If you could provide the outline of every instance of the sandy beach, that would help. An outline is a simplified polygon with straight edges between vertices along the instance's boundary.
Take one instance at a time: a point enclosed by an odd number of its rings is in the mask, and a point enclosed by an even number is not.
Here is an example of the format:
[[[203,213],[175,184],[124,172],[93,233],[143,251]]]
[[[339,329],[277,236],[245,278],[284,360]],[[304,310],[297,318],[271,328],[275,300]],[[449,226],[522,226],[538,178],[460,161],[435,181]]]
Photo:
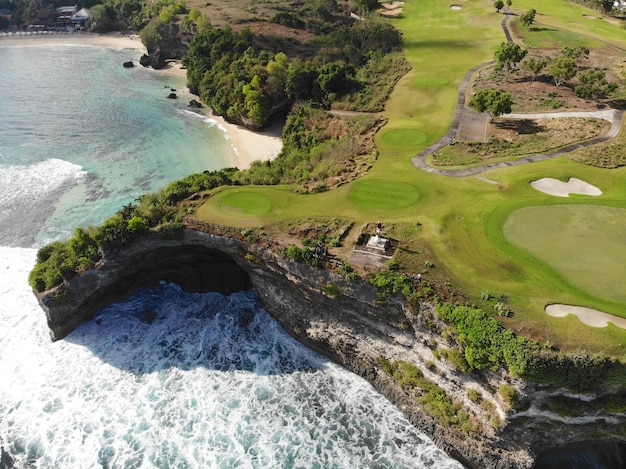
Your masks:
[[[221,117],[213,115],[209,108],[204,108],[203,113],[217,122],[218,126],[223,130],[227,139],[237,155],[237,160],[234,165],[240,169],[247,169],[254,160],[270,160],[276,157],[283,147],[281,137],[282,125],[275,125],[270,127],[262,132],[255,132],[238,125],[229,123]],[[99,34],[83,33],[73,33],[75,34],[25,35],[0,36],[0,46],[27,46],[52,44],[108,47],[118,49],[127,49],[145,52],[146,50],[138,35],[126,35],[118,33]],[[180,64],[173,63],[156,72],[173,74],[186,78],[186,71],[180,67]],[[186,99],[200,99],[190,94],[186,89],[184,94]]]
[[[118,33],[99,34],[85,33],[72,33],[70,34],[43,34],[0,36],[0,46],[28,46],[49,44],[94,46],[115,48],[118,49],[128,49],[144,51],[146,50],[138,35],[126,35]]]

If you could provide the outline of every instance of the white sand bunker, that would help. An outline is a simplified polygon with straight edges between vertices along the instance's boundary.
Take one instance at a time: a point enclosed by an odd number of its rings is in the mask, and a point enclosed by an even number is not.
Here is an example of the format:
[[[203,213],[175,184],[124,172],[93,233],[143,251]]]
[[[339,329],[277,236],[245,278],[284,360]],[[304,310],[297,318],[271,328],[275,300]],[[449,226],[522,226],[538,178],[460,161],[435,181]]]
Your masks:
[[[382,15],[389,17],[395,17],[400,15],[403,11],[402,5],[405,3],[402,1],[394,1],[390,3],[381,3],[382,8],[377,11]]]
[[[551,178],[543,178],[532,182],[529,184],[534,188],[542,192],[552,195],[562,197],[567,197],[571,194],[578,194],[583,195],[598,196],[602,194],[601,190],[594,186],[586,182],[576,178],[570,178],[567,183]]]
[[[570,314],[577,316],[580,321],[590,326],[597,327],[607,327],[609,322],[623,329],[626,329],[626,319],[589,308],[559,304],[554,304],[546,306],[545,310],[548,315],[555,317],[564,317]]]
[[[451,5],[450,8],[452,10],[460,10],[463,8],[459,5]]]

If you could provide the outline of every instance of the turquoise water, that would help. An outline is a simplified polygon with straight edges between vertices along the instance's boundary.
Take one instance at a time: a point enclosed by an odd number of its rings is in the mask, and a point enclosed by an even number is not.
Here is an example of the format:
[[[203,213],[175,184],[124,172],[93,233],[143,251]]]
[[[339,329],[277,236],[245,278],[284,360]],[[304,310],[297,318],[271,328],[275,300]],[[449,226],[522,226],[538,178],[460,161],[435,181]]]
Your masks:
[[[92,47],[66,46],[2,47],[0,41],[0,82],[2,86],[0,105],[0,167],[6,170],[4,180],[0,179],[0,193],[6,194],[0,201],[9,207],[0,214],[0,242],[26,246],[69,235],[76,225],[97,224],[143,193],[161,188],[171,181],[192,173],[232,166],[235,155],[220,129],[209,120],[187,109],[189,98],[182,96],[185,80],[141,67],[126,69],[121,65],[124,61],[138,58],[139,52]],[[18,198],[22,204],[17,218],[4,219]],[[166,99],[172,88],[177,90],[180,100]],[[20,196],[28,193],[30,201]]]
[[[328,361],[291,339],[260,305],[253,291],[226,296],[215,294],[189,294],[170,284],[154,290],[139,291],[126,301],[110,305],[63,340],[51,343],[44,314],[26,281],[35,260],[37,246],[48,240],[68,237],[75,227],[98,223],[147,190],[154,190],[188,173],[229,166],[235,156],[221,132],[211,122],[185,110],[186,101],[165,99],[170,89],[183,86],[173,78],[143,69],[122,69],[121,62],[137,57],[138,52],[76,47],[3,48],[0,43],[0,216],[0,463],[0,467],[100,468],[457,468],[461,465],[447,457],[365,381]]]

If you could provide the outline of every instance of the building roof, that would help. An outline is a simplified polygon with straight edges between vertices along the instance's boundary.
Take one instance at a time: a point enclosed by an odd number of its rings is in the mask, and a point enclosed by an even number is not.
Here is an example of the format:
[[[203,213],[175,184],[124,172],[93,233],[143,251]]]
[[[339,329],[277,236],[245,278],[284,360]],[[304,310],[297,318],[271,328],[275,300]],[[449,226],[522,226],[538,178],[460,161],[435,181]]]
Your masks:
[[[65,6],[59,7],[57,8],[57,12],[62,13],[69,13],[69,14],[73,13],[77,11],[77,5],[73,5],[75,6]]]
[[[89,9],[83,8],[77,12],[73,15],[71,16],[72,20],[78,20],[87,19],[90,15]]]

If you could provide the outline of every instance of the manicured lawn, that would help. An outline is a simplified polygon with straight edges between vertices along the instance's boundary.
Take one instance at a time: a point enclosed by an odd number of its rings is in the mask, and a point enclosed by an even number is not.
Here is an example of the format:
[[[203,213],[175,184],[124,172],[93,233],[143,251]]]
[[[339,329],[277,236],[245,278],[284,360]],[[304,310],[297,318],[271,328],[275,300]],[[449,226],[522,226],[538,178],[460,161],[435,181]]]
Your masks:
[[[580,45],[594,46],[594,43],[585,43],[585,37],[591,40],[606,42],[626,50],[626,36],[623,29],[624,22],[603,15],[598,11],[564,0],[549,0],[539,4],[532,0],[515,0],[512,5],[512,9],[515,13],[522,14],[533,8],[537,11],[536,24],[531,27],[535,30],[524,41],[535,47],[562,47],[566,45],[573,47]],[[551,26],[569,32],[565,34],[557,32]],[[553,41],[563,41],[557,43]]]
[[[377,221],[421,228],[406,231],[422,237],[432,251],[434,264],[452,276],[452,281],[479,302],[481,291],[509,296],[514,317],[502,321],[514,331],[567,348],[600,351],[622,356],[626,353],[626,331],[612,326],[601,329],[586,326],[576,319],[548,317],[544,311],[545,304],[557,302],[591,307],[626,317],[626,298],[610,292],[623,292],[626,273],[620,274],[618,261],[624,269],[625,244],[617,231],[604,230],[604,215],[613,219],[626,208],[626,169],[607,170],[591,167],[562,158],[482,173],[482,178],[451,178],[425,172],[412,167],[411,158],[446,132],[452,118],[457,98],[457,87],[465,73],[475,65],[492,59],[494,50],[505,39],[500,25],[502,18],[489,1],[473,0],[459,3],[463,10],[456,11],[449,8],[453,3],[436,0],[410,0],[404,4],[404,15],[393,22],[403,32],[407,57],[413,68],[397,85],[384,111],[389,123],[376,135],[380,157],[367,175],[331,191],[317,194],[298,195],[289,187],[236,187],[219,189],[198,211],[198,216],[217,223],[250,227],[309,217],[329,217],[354,221],[356,226]],[[609,270],[579,273],[583,268],[560,265],[547,253],[529,252],[528,243],[557,243],[574,245],[570,231],[551,237],[552,231],[540,227],[548,212],[552,206],[565,213],[574,206],[581,207],[579,214],[587,211],[603,229],[602,240],[614,243],[586,261],[601,264],[612,252],[620,251]],[[540,6],[517,0],[512,4],[518,13],[533,8],[555,18],[539,17],[538,21],[604,36],[626,48],[626,35],[622,29],[601,20],[601,27],[587,16],[589,10],[563,0],[547,0]],[[544,176],[565,180],[574,176],[602,189],[602,196],[561,199],[536,191],[528,183]],[[508,220],[528,227],[522,241],[509,239],[504,232]],[[594,284],[579,280],[581,274],[594,279]],[[604,291],[596,286],[604,281]],[[527,206],[535,209],[526,214]]]
[[[229,192],[224,195],[219,202],[219,206],[222,211],[231,215],[242,218],[258,216],[268,213],[272,209],[273,205],[272,200],[267,196],[251,190],[247,190],[243,189]]]
[[[392,209],[401,209],[406,208],[414,204],[418,199],[419,193],[416,187],[412,185],[396,181],[392,181],[381,179],[366,178],[362,180],[356,181],[351,184],[348,194],[349,201],[365,210],[373,208]]]
[[[626,288],[621,288],[613,279],[626,280],[626,209],[596,205],[569,205],[560,205],[525,207],[511,214],[504,227],[504,233],[509,240],[536,257],[539,262],[545,262],[581,288],[602,297],[618,301],[626,301]]]

